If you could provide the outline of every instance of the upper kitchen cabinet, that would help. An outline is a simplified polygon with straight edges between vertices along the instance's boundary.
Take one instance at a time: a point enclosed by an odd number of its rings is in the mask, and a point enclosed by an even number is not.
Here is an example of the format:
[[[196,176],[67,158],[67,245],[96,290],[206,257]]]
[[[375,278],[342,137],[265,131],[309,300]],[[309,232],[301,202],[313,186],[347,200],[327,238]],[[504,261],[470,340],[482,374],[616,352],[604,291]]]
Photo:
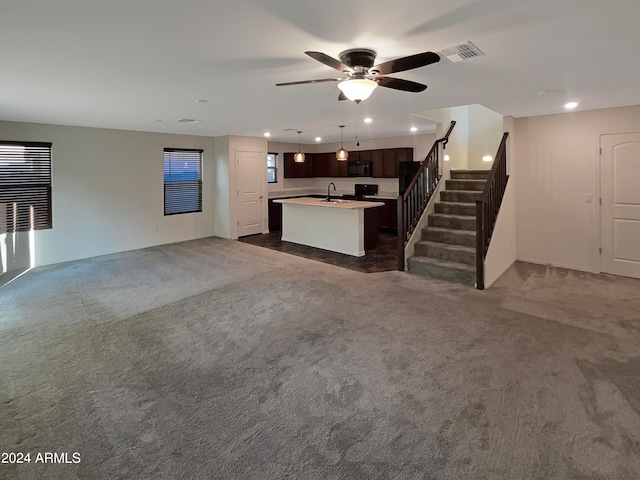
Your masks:
[[[414,161],[413,156],[413,148],[397,148],[396,151],[396,161],[397,163],[409,161]]]
[[[397,160],[396,149],[383,149],[383,177],[387,178],[391,178],[398,177],[398,164]]]
[[[310,178],[314,176],[313,169],[313,156],[310,154],[306,154],[305,162],[299,163],[295,162],[293,158],[296,153],[290,152],[285,152],[283,156],[284,158],[284,178]]]
[[[335,153],[332,153],[327,155],[331,156],[330,157],[330,169],[331,177],[348,177],[348,161],[340,161],[336,159]],[[349,160],[351,160],[351,151],[349,155]]]
[[[404,161],[413,161],[413,148],[396,148],[390,149],[350,151],[348,161],[338,161],[334,152],[324,153],[306,154],[306,160],[302,163],[297,163],[293,161],[294,152],[284,153],[284,178],[336,177],[348,177],[348,162],[371,162],[371,176],[378,178],[398,178],[398,163]]]
[[[371,167],[372,177],[380,178],[384,177],[383,160],[383,150],[371,150]]]
[[[388,149],[374,150],[370,151],[371,155],[372,169],[372,176],[379,178],[398,178],[398,164],[402,161],[413,161],[413,148],[395,148],[393,149]]]
[[[331,172],[331,154],[327,153],[320,153],[318,154],[308,155],[312,160],[312,171],[314,177],[329,177],[334,176]]]

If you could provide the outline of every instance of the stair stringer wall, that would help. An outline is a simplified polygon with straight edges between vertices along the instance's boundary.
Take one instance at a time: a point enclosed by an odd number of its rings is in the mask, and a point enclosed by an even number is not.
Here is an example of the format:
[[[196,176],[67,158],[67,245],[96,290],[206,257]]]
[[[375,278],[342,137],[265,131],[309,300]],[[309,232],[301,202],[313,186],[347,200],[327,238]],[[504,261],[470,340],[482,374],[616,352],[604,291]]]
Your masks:
[[[415,244],[422,239],[422,229],[427,226],[428,216],[434,212],[436,203],[440,200],[440,191],[445,189],[446,180],[450,179],[450,168],[444,168],[443,174],[439,181],[433,194],[420,218],[407,243],[404,250],[404,267],[405,271],[408,271],[408,259],[415,254]]]
[[[510,177],[508,181],[507,185],[494,228],[485,260],[484,269],[484,283],[485,289],[490,287],[516,260],[516,210],[515,187],[514,177]]]

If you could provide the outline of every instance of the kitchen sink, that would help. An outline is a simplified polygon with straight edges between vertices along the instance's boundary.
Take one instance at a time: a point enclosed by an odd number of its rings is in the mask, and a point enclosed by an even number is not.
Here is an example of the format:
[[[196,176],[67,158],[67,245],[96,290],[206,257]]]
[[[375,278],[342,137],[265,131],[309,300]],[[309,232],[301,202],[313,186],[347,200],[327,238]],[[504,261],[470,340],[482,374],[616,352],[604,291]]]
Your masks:
[[[336,199],[332,199],[329,201],[328,199],[324,198],[322,199],[320,199],[319,202],[340,203],[339,204],[348,203],[352,202],[350,200]]]

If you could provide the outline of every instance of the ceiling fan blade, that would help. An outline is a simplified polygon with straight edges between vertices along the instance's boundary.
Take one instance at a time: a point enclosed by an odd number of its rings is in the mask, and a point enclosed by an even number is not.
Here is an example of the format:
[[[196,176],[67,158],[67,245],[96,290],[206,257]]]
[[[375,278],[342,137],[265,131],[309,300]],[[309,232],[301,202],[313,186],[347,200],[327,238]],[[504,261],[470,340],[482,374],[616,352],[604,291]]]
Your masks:
[[[352,69],[340,61],[321,52],[311,51],[306,51],[305,54],[324,64],[337,70],[343,72],[348,71],[352,71]]]
[[[339,81],[344,79],[342,78],[324,78],[326,79],[321,79],[309,80],[292,82],[278,83],[277,82],[276,86],[286,86],[295,85],[308,84],[325,82],[334,81]]]
[[[381,86],[398,90],[413,92],[419,92],[424,91],[427,87],[426,85],[411,81],[390,77],[381,76],[379,77],[375,77],[375,81]]]
[[[345,94],[341,91],[338,98],[339,101],[348,100],[348,98],[344,95]]]
[[[375,70],[378,74],[383,75],[395,73],[417,68],[438,62],[440,60],[440,56],[436,53],[432,52],[424,52],[417,54],[400,58],[383,63],[372,67],[370,70]]]

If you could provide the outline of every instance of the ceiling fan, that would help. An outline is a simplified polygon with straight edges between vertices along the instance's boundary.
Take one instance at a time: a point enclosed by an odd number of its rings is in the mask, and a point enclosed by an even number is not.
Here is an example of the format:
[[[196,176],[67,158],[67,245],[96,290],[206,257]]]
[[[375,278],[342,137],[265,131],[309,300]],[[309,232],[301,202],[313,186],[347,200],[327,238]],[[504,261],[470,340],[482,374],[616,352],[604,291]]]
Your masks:
[[[368,98],[378,85],[398,90],[413,92],[420,92],[425,90],[428,86],[415,82],[386,76],[386,75],[417,68],[438,62],[441,57],[435,52],[425,52],[396,59],[376,65],[374,63],[377,54],[374,50],[358,48],[346,50],[340,53],[340,61],[321,52],[307,51],[305,53],[316,60],[337,70],[342,72],[347,76],[340,78],[330,78],[282,83],[275,84],[278,86],[285,86],[334,81],[338,81],[338,87],[341,91],[338,100],[351,100],[357,103]]]

